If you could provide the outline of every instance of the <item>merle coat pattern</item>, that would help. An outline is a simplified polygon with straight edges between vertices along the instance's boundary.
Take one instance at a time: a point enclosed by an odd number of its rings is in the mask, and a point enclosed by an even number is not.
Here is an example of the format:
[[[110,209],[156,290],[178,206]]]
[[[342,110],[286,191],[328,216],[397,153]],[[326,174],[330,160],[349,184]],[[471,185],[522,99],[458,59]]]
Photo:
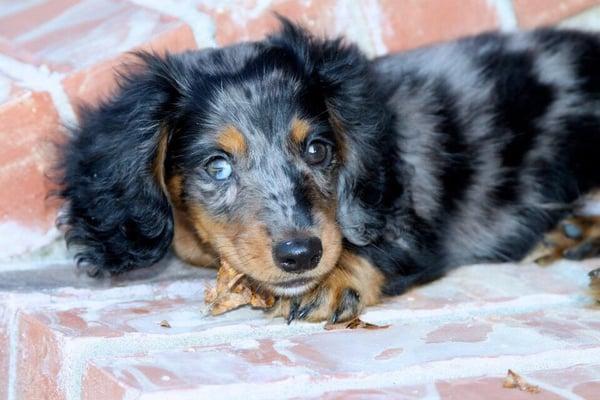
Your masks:
[[[468,263],[519,260],[569,211],[572,204],[600,182],[600,36],[588,32],[546,29],[514,34],[488,33],[426,48],[368,60],[355,46],[340,40],[319,39],[283,19],[283,29],[263,41],[167,56],[139,54],[141,61],[123,73],[120,89],[111,99],[82,111],[82,123],[65,149],[61,196],[67,201],[63,218],[69,243],[78,246],[78,261],[95,272],[115,273],[156,263],[172,244],[176,253],[192,263],[207,264],[221,257],[246,274],[259,286],[282,296],[275,312],[290,318],[347,320],[385,295],[398,295],[411,286],[438,278],[450,268]],[[299,236],[320,241],[305,269],[292,271],[276,257],[276,245]],[[206,173],[217,158],[230,174],[224,181]],[[314,162],[314,151],[322,152],[323,161]]]

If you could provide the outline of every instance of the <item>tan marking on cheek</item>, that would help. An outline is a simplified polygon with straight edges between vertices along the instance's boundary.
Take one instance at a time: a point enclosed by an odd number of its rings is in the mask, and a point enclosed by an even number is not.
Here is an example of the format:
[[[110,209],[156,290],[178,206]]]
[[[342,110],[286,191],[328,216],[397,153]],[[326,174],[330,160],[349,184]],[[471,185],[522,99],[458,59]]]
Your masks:
[[[199,236],[191,225],[189,219],[185,213],[179,210],[173,210],[175,227],[174,230],[173,249],[177,256],[186,262],[196,266],[211,267],[216,267],[218,258],[211,246],[207,241]]]
[[[198,205],[192,205],[190,209],[190,219],[199,236],[205,238],[212,245],[219,257],[227,261],[234,269],[260,281],[267,282],[279,282],[284,274],[274,265],[271,254],[271,241],[262,225],[257,221],[247,221],[242,225],[223,223],[212,218]]]
[[[162,132],[153,166],[154,175],[163,191],[168,198],[172,205],[174,222],[174,233],[172,247],[176,255],[184,261],[193,265],[206,267],[215,265],[216,258],[215,254],[210,245],[196,234],[191,226],[185,213],[175,207],[181,204],[181,193],[183,177],[179,174],[172,177],[166,182],[164,167],[167,150],[167,141],[168,135],[165,127]]]
[[[194,228],[193,219],[182,203],[181,195],[182,191],[183,179],[182,175],[174,175],[168,181],[166,185],[172,206],[174,222],[174,234],[172,247],[176,255],[184,261],[193,265],[207,267],[214,267],[218,258],[208,239],[206,232],[200,231]]]
[[[247,150],[247,146],[246,141],[242,133],[238,129],[233,126],[229,125],[219,134],[217,138],[217,142],[222,149],[227,152],[231,154],[240,156],[246,154]]]
[[[238,251],[241,256],[245,261],[245,272],[251,276],[262,281],[267,282],[280,281],[283,273],[274,263],[272,256],[272,241],[266,232],[266,229],[258,221],[247,224],[244,230],[240,234],[236,243]]]
[[[302,119],[294,118],[293,122],[292,120],[290,135],[292,142],[298,145],[302,144],[308,135],[311,127],[308,121]]]
[[[229,238],[234,236],[235,234],[234,230],[232,226],[227,227],[226,225],[212,218],[197,204],[189,205],[189,210],[188,214],[190,223],[193,228],[197,232],[198,236],[215,246],[218,238]]]
[[[327,273],[329,271],[334,268],[340,257],[342,237],[340,230],[334,218],[330,216],[325,216],[324,221],[321,222],[321,240],[323,248],[323,253],[319,268],[319,274]]]
[[[166,191],[171,202],[175,207],[181,203],[181,198],[183,183],[183,177],[180,175],[175,175],[170,178],[166,184]]]

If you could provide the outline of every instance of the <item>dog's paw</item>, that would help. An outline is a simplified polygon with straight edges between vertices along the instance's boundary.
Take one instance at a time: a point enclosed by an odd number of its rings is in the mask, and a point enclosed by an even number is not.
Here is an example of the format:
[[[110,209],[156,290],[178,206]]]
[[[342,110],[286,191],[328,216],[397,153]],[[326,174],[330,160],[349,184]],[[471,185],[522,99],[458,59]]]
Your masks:
[[[587,258],[596,257],[600,255],[600,217],[596,216],[576,216],[565,219],[554,230],[546,234],[543,240],[524,260],[526,262],[532,261],[542,265],[548,265],[562,258],[573,260],[581,260]]]
[[[383,275],[369,261],[344,251],[335,269],[313,290],[297,297],[287,298],[280,298],[273,309],[273,315],[285,318],[289,323],[294,320],[304,320],[313,322],[326,321],[333,323],[350,320],[358,316],[365,307],[379,302],[384,281]]]
[[[313,290],[303,295],[290,298],[280,298],[274,308],[273,315],[282,317],[287,320],[288,324],[295,320],[304,320],[314,322],[327,321],[333,323],[349,320],[359,315],[364,308],[365,304],[362,300],[360,292],[355,288],[347,287],[329,282],[325,282]]]

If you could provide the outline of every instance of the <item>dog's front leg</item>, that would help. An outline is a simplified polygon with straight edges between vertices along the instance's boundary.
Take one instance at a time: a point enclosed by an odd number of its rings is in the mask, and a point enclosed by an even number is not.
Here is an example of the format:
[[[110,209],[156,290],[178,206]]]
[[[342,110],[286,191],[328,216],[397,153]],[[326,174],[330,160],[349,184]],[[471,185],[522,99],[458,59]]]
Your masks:
[[[273,311],[273,316],[281,316],[287,319],[288,323],[296,319],[316,322],[325,320],[333,323],[352,319],[360,314],[364,307],[378,303],[380,299],[384,282],[384,275],[365,259],[348,251],[343,251],[338,264],[316,288],[300,296],[288,298],[280,298]]]

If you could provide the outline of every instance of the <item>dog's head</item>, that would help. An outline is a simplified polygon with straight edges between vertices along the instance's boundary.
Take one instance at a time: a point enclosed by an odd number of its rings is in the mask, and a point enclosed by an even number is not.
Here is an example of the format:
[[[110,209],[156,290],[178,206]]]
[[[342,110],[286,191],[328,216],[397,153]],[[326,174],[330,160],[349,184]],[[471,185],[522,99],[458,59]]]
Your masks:
[[[339,40],[319,40],[284,19],[282,31],[263,41],[166,57],[139,54],[142,64],[124,74],[121,90],[114,98],[96,108],[84,112],[82,124],[66,151],[63,195],[67,200],[68,240],[83,246],[79,260],[115,272],[151,264],[163,255],[173,238],[173,207],[192,229],[232,266],[278,294],[293,295],[309,289],[335,266],[342,246],[342,236],[358,245],[371,241],[375,216],[365,203],[365,198],[372,198],[377,142],[386,120],[371,81],[370,64],[356,48]]]

